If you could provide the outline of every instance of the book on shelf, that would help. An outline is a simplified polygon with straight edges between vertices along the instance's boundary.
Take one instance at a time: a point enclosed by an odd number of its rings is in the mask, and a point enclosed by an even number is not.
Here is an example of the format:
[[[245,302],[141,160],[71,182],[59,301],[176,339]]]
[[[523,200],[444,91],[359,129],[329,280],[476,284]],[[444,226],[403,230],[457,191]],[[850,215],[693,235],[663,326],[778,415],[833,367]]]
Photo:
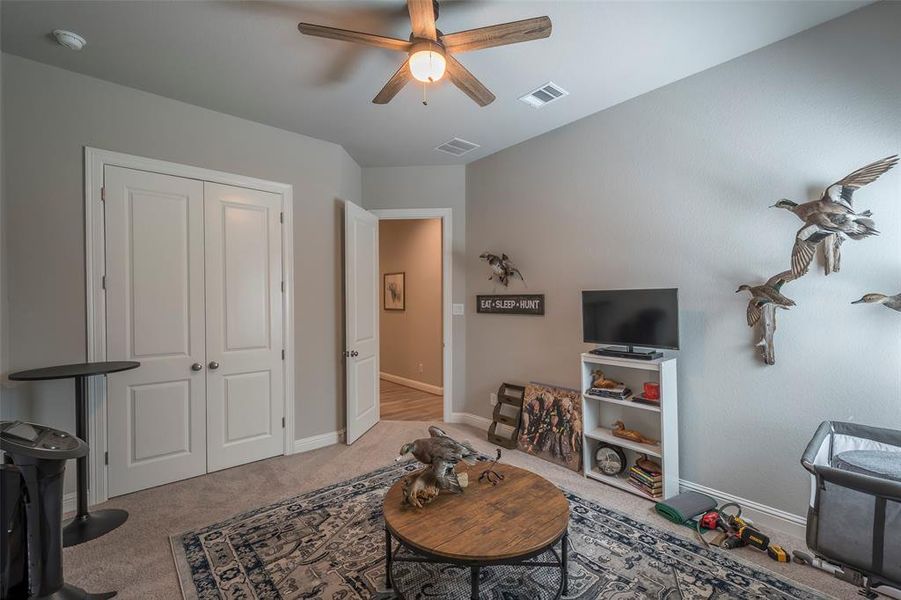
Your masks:
[[[640,491],[644,494],[653,498],[661,498],[663,495],[662,491],[662,487],[658,489],[649,489],[630,478],[627,480],[629,484],[634,487]]]
[[[611,388],[599,388],[593,387],[588,389],[586,393],[593,396],[623,400],[627,399],[632,395],[632,391],[628,387],[622,386],[618,386]]]
[[[651,488],[657,488],[662,487],[662,481],[652,481],[646,480],[639,476],[633,473],[630,473],[628,478],[646,487]]]
[[[658,484],[662,482],[662,475],[652,475],[636,466],[632,466],[629,471],[629,476],[646,483],[650,485]]]
[[[631,400],[636,403],[652,406],[659,407],[660,405],[660,399],[649,399],[640,395],[632,396]]]

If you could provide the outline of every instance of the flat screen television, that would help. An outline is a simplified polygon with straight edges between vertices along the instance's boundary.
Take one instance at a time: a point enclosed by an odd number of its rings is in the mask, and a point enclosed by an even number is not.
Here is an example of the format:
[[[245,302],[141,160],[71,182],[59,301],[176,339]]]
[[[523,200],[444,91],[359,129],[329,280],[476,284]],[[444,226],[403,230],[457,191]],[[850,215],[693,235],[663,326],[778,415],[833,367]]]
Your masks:
[[[631,352],[636,347],[679,350],[678,289],[663,289],[609,290],[582,291],[583,338],[585,343],[604,344],[628,347]]]

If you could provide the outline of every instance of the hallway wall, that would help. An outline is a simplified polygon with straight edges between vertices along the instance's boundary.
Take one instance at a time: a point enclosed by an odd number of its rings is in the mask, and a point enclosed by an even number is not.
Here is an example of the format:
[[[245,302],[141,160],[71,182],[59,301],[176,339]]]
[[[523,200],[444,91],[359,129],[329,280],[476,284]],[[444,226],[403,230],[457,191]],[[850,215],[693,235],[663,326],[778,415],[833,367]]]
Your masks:
[[[384,274],[405,272],[405,311],[385,310],[384,296],[380,298],[380,354],[381,372],[441,388],[443,384],[442,361],[442,235],[440,219],[418,219],[414,220],[382,220],[379,225],[379,241],[381,293],[384,294]]]

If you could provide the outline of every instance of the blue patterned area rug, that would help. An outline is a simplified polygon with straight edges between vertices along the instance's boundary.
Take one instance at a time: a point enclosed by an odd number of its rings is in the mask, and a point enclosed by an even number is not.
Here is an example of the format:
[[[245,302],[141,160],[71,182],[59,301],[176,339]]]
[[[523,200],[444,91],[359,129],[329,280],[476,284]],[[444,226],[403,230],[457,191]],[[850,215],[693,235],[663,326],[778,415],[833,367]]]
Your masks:
[[[171,542],[185,600],[230,599],[333,599],[348,600],[392,597],[384,591],[384,529],[381,507],[385,491],[404,474],[417,468],[413,462],[379,469],[363,476],[260,508],[213,525],[171,537]],[[813,600],[822,596],[761,569],[735,560],[724,551],[708,549],[567,492],[571,508],[569,569],[570,579],[568,599],[605,600],[645,599],[670,600],[722,599]],[[397,588],[408,590],[407,599],[468,598],[468,573],[456,567],[415,563],[397,563],[394,572]],[[481,598],[497,600],[535,600],[552,596],[558,582],[556,573],[507,567],[482,568]]]

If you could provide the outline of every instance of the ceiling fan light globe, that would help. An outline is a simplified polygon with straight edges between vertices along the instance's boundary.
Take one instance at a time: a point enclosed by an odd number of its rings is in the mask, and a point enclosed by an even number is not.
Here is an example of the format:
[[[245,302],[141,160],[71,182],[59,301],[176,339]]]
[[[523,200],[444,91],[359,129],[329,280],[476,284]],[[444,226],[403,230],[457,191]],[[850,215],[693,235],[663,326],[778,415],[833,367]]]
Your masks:
[[[446,69],[446,61],[443,54],[433,49],[414,51],[410,56],[409,61],[409,67],[412,75],[416,80],[427,83],[439,81],[443,76]]]

